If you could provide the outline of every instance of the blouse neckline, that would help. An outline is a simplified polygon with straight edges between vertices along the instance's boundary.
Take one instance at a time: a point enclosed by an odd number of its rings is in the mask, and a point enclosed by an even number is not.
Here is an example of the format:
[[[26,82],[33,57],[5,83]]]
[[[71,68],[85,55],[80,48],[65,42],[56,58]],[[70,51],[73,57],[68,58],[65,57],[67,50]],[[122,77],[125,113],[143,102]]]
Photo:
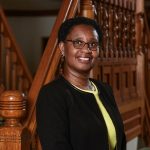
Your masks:
[[[82,89],[70,83],[73,87],[80,91],[86,92],[87,93],[91,93],[95,95],[96,94],[98,94],[98,90],[95,84],[91,81],[90,81],[92,85],[94,88],[94,90],[88,90]]]

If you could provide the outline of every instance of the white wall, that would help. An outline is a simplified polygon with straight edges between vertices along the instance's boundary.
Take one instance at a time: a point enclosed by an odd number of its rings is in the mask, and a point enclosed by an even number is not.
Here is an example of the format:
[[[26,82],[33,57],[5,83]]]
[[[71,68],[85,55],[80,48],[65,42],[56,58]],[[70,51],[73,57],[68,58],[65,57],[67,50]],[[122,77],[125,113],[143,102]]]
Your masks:
[[[50,16],[52,17],[47,16],[49,17],[9,17],[9,19],[8,20],[14,34],[15,38],[17,41],[23,52],[25,58],[30,69],[32,73],[35,73],[36,70],[40,60],[42,51],[42,38],[45,37],[49,37],[50,33],[56,18],[56,16]]]
[[[137,150],[138,140],[138,138],[137,137],[133,139],[127,143],[127,150]]]

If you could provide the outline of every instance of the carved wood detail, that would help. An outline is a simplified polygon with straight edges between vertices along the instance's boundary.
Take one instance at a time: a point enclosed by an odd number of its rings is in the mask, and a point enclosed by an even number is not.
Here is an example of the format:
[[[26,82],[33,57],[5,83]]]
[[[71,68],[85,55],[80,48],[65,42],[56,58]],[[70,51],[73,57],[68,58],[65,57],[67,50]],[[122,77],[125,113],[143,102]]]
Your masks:
[[[23,95],[18,91],[6,91],[2,93],[0,97],[0,117],[1,115],[4,119],[4,124],[1,128],[0,126],[0,149],[6,150],[11,148],[11,150],[25,150],[26,148],[29,149],[30,143],[29,145],[29,140],[30,136],[29,131],[25,128],[22,127],[21,120],[25,117],[26,111],[26,99],[24,99]]]

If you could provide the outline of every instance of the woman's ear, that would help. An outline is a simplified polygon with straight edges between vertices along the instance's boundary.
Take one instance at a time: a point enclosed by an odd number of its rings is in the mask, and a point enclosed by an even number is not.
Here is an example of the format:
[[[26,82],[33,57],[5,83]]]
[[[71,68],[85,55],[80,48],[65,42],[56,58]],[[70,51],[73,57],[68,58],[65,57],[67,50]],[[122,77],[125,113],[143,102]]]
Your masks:
[[[64,43],[62,42],[59,43],[59,48],[61,52],[61,55],[64,56]]]

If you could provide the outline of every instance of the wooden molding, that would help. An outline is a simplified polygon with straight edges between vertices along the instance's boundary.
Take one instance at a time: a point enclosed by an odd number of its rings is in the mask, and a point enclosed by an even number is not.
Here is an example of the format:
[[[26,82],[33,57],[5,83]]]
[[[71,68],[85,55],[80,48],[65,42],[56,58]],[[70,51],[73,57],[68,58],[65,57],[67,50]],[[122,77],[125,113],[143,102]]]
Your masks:
[[[27,16],[28,17],[43,16],[57,16],[59,11],[59,9],[51,10],[18,10],[4,9],[4,11],[7,16],[11,16],[20,17],[20,16],[25,17]]]

